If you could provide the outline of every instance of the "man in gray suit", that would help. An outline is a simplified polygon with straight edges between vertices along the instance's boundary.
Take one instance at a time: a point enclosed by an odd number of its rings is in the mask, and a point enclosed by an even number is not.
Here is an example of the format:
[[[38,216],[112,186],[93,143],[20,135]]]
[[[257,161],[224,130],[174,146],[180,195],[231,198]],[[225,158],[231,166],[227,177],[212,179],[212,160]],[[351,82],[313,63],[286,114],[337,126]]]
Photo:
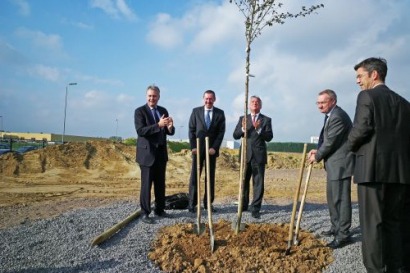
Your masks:
[[[352,126],[352,122],[349,116],[342,108],[337,105],[337,94],[332,90],[327,89],[320,92],[316,103],[320,112],[325,114],[325,122],[319,137],[318,148],[310,151],[308,155],[308,161],[312,164],[323,160],[327,176],[327,183],[326,192],[331,224],[330,230],[322,232],[322,235],[329,236],[334,236],[334,240],[327,245],[333,249],[342,247],[350,242],[350,232],[352,211],[351,202],[351,178],[354,166],[354,158],[353,153],[348,151],[347,146],[347,138]]]
[[[362,250],[363,262],[368,272],[410,272],[410,243],[409,239],[410,225],[410,102],[391,90],[385,84],[385,78],[387,74],[387,64],[385,59],[379,58],[369,58],[357,64],[354,68],[356,72],[356,82],[362,90],[358,95],[353,127],[348,138],[348,148],[356,153],[356,165],[354,173],[354,182],[358,184],[359,213],[362,235]]]
[[[211,194],[210,198],[212,212],[216,211],[212,205],[215,196],[214,192],[215,178],[216,159],[219,155],[219,150],[223,140],[226,128],[224,111],[214,106],[216,99],[215,91],[208,90],[204,92],[203,97],[204,105],[193,109],[189,121],[189,138],[192,154],[192,165],[189,186],[189,203],[188,210],[193,213],[195,212],[195,208],[197,201],[197,158],[196,154],[200,152],[200,171],[201,173],[205,162],[205,137],[209,137],[210,172],[210,177],[205,176],[205,180],[209,179],[210,183]],[[204,208],[207,209],[207,192],[205,189],[204,194]],[[198,137],[200,140],[200,149],[198,152],[196,140]]]
[[[250,113],[247,117],[247,124],[244,123],[245,121],[243,116],[240,117],[233,134],[233,139],[239,139],[244,136],[245,131],[245,127],[247,131],[247,136],[246,173],[245,175],[243,195],[243,211],[248,210],[249,198],[250,182],[251,176],[253,183],[253,199],[251,205],[252,218],[260,218],[260,211],[262,203],[264,191],[264,186],[265,166],[267,162],[267,147],[266,142],[269,142],[273,137],[271,118],[268,117],[260,113],[262,106],[262,100],[257,96],[251,96],[249,105]]]

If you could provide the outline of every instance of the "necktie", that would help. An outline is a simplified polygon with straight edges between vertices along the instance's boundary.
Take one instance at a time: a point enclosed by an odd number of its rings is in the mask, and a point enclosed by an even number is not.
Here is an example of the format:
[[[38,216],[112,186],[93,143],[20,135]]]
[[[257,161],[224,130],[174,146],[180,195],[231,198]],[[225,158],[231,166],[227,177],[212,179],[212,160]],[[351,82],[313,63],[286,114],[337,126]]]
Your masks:
[[[252,115],[252,123],[255,128],[256,119],[256,115]]]
[[[324,139],[324,129],[326,124],[327,118],[328,120],[328,116],[327,114],[325,115],[324,124],[320,133],[319,139],[318,141],[318,145],[317,148],[318,146],[318,150],[323,143]]]
[[[211,122],[210,111],[212,110],[206,110],[206,114],[205,119],[207,129],[209,129]]]
[[[159,120],[158,116],[156,112],[156,108],[152,108],[151,110],[156,124],[157,123],[159,122]]]

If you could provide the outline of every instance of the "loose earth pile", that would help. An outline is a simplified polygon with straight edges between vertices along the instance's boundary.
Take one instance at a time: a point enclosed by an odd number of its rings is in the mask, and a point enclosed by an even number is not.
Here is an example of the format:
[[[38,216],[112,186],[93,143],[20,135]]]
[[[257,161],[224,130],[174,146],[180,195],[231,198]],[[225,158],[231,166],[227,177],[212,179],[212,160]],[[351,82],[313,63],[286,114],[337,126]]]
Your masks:
[[[214,225],[214,253],[211,252],[209,232],[199,235],[195,232],[195,226],[191,224],[182,224],[163,228],[153,244],[149,257],[165,272],[255,272],[263,273],[278,272],[292,272],[315,273],[320,272],[333,261],[331,249],[324,246],[323,242],[315,238],[311,233],[303,231],[299,233],[299,245],[290,247],[290,255],[286,255],[289,226],[281,224],[248,224],[243,231],[237,234],[232,230],[231,223],[223,220]]]

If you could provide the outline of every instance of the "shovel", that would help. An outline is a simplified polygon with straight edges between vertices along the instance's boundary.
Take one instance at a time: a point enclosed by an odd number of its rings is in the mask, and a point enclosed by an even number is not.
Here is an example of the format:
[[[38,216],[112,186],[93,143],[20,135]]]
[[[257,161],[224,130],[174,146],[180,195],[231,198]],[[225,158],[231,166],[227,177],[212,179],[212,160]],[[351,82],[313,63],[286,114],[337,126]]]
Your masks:
[[[302,158],[299,175],[298,181],[297,185],[293,202],[293,205],[291,217],[289,229],[288,244],[287,248],[285,252],[285,255],[289,255],[292,243],[293,236],[294,220],[296,213],[297,204],[299,199],[300,189],[302,181],[304,168],[305,163],[306,159],[307,145],[306,142],[304,145]]]
[[[305,186],[304,193],[303,193],[299,209],[297,221],[295,230],[294,239],[293,241],[294,245],[299,245],[298,237],[299,233],[300,225],[301,220],[304,206],[306,197],[311,174],[313,164],[311,163],[310,162],[308,169],[308,170],[305,181]]]
[[[200,166],[200,138],[196,138],[197,146],[197,152],[196,157],[197,161],[197,222],[195,228],[196,233],[199,235],[203,233],[205,229],[205,224],[201,222],[201,203],[200,176],[201,169]]]
[[[214,236],[213,227],[212,216],[211,195],[210,172],[210,166],[209,147],[209,137],[205,137],[205,142],[206,148],[205,146],[206,164],[207,180],[206,178],[207,185],[206,183],[207,189],[207,208],[208,214],[209,228],[210,238],[211,252],[215,251],[214,250]]]
[[[235,232],[237,234],[245,229],[245,224],[241,222],[242,217],[243,201],[243,197],[244,179],[244,175],[246,166],[245,164],[246,160],[244,158],[244,145],[243,145],[245,141],[243,137],[242,140],[241,147],[242,147],[241,151],[240,178],[239,192],[238,203],[238,207],[237,220],[232,222],[232,228]]]

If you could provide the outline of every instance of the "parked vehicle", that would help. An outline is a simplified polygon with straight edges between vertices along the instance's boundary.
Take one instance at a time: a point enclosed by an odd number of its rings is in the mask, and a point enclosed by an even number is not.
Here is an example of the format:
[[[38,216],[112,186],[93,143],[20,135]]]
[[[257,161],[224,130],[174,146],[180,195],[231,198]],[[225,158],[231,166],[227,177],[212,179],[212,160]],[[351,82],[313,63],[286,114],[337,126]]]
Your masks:
[[[9,149],[9,145],[1,143],[0,144],[0,149]]]
[[[5,148],[1,148],[0,151],[0,155],[5,154],[11,152],[9,148],[3,149]]]
[[[20,147],[17,149],[16,150],[17,153],[22,154],[27,152],[30,151],[38,149],[38,147],[36,146],[23,146],[21,147]]]

